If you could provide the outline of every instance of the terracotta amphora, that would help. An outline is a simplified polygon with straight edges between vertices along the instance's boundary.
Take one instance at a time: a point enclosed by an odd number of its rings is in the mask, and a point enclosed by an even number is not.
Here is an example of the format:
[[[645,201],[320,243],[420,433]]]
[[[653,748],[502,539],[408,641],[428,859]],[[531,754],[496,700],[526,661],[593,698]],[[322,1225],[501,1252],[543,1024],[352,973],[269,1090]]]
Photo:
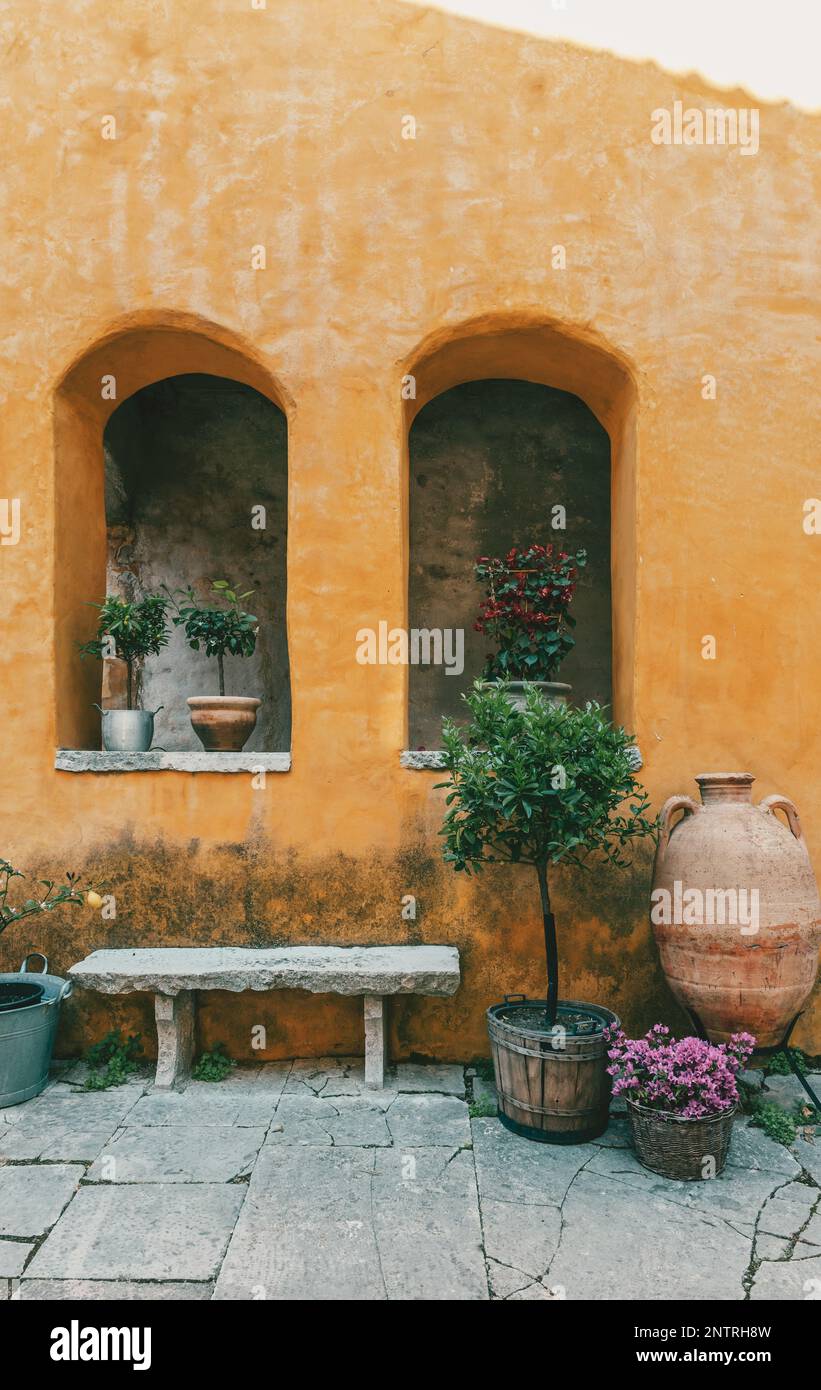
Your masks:
[[[667,981],[679,1002],[698,1016],[712,1042],[721,1042],[737,1031],[751,1032],[761,1048],[778,1044],[809,996],[815,980],[821,936],[821,902],[796,807],[788,797],[772,795],[753,806],[751,773],[698,774],[702,805],[685,795],[672,796],[663,805],[654,871],[651,920]],[[787,826],[773,813],[784,811]],[[685,815],[673,824],[678,811]]]

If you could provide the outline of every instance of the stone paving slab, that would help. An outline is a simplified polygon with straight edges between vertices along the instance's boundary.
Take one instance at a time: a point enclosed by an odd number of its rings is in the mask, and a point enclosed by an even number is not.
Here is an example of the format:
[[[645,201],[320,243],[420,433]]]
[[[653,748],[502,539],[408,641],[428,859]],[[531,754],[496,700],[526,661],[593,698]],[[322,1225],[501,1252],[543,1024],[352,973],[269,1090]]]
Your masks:
[[[324,1145],[369,1147],[390,1145],[392,1141],[386,1118],[387,1104],[369,1102],[364,1096],[335,1096],[331,1098],[309,1095],[287,1095],[282,1098],[276,1112],[275,1122],[268,1135],[266,1143],[284,1145]]]
[[[239,1299],[384,1301],[388,1299],[488,1299],[472,1161],[468,1152],[447,1152],[439,1148],[401,1151],[390,1149],[266,1148],[262,1150],[216,1287],[215,1299]]]
[[[192,1083],[183,1091],[153,1091],[141,1097],[129,1111],[123,1122],[126,1126],[213,1126],[268,1127],[276,1109],[280,1092],[275,1089],[270,1092],[261,1087],[244,1090],[233,1089],[227,1081],[222,1083],[200,1083],[201,1089],[194,1089],[197,1083]]]
[[[657,1193],[640,1198],[635,1188],[612,1180],[588,1167],[581,1171],[569,1190],[562,1207],[562,1231],[558,1251],[547,1272],[545,1282],[567,1299],[602,1300],[743,1299],[743,1278],[751,1260],[751,1240],[720,1219],[687,1209]]]
[[[790,1239],[803,1233],[821,1196],[818,1189],[796,1182],[792,1182],[773,1193],[763,1206],[758,1223],[758,1230],[765,1233]]]
[[[104,1300],[121,1301],[176,1301],[207,1301],[212,1298],[213,1282],[170,1281],[166,1282],[147,1281],[107,1280],[34,1279],[24,1278],[20,1283],[18,1296],[23,1301],[51,1301],[55,1300],[90,1301]]]
[[[731,1169],[712,1180],[693,1182],[670,1181],[643,1168],[631,1151],[600,1148],[584,1167],[588,1175],[612,1177],[617,1185],[627,1188],[639,1202],[643,1212],[649,1202],[663,1200],[694,1216],[699,1213],[733,1223],[736,1228],[743,1223],[753,1223],[764,1202],[786,1181],[782,1175],[766,1170]]]
[[[491,1200],[509,1204],[531,1206],[560,1205],[581,1167],[597,1152],[590,1145],[568,1146],[554,1146],[530,1141],[510,1133],[496,1119],[480,1118],[471,1122],[479,1192],[482,1201]]]
[[[156,1092],[146,1074],[106,1093],[86,1092],[74,1083],[83,1073],[64,1066],[42,1096],[0,1117],[0,1298],[230,1299],[551,1301],[567,1298],[685,1299],[818,1298],[821,1294],[821,1140],[798,1139],[788,1150],[742,1120],[736,1122],[727,1168],[719,1179],[696,1183],[671,1183],[637,1164],[622,1110],[597,1142],[569,1147],[537,1144],[508,1133],[495,1118],[468,1119],[462,1068],[399,1064],[384,1092],[365,1088],[362,1058],[324,1058],[236,1067],[220,1084],[192,1082],[181,1092]]]
[[[817,1301],[821,1298],[821,1256],[763,1264],[757,1272],[750,1293],[750,1301],[768,1300]],[[811,1324],[812,1312],[808,1309],[808,1331]]]
[[[90,1162],[98,1155],[117,1129],[119,1121],[113,1118],[98,1124],[86,1122],[79,1110],[76,1114],[60,1114],[46,1125],[41,1114],[22,1117],[20,1121],[0,1135],[0,1161],[37,1160]]]
[[[38,1237],[54,1225],[63,1210],[72,1198],[85,1170],[80,1165],[54,1164],[47,1165],[7,1164],[0,1167],[0,1236]]]
[[[466,1104],[455,1097],[436,1094],[422,1095],[399,1095],[386,1113],[387,1125],[395,1145],[414,1147],[440,1145],[457,1148],[471,1142],[469,1115]]]
[[[88,1181],[123,1183],[227,1183],[250,1173],[265,1136],[265,1130],[233,1126],[215,1127],[133,1126],[119,1130],[87,1172]]]
[[[0,1278],[6,1279],[13,1278],[20,1275],[30,1254],[35,1247],[33,1242],[17,1241],[5,1239],[0,1239]]]
[[[101,1184],[81,1187],[63,1217],[38,1251],[26,1272],[32,1277],[54,1279],[88,1279],[207,1280],[215,1277],[246,1193],[245,1184],[165,1184],[125,1185]]]

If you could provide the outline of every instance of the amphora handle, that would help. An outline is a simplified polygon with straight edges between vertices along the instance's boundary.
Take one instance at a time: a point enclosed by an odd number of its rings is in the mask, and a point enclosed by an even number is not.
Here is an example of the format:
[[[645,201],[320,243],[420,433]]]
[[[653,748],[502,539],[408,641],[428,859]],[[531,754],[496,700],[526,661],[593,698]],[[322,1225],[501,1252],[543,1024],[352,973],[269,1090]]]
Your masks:
[[[659,832],[658,853],[662,852],[668,843],[672,828],[671,821],[676,812],[683,811],[687,814],[696,814],[703,809],[693,798],[680,794],[669,797],[662,807],[659,816],[660,834]]]
[[[773,794],[763,799],[758,805],[758,809],[765,813],[773,814],[775,810],[780,809],[786,814],[790,829],[794,837],[798,840],[803,840],[803,833],[797,808],[791,799],[779,794]]]

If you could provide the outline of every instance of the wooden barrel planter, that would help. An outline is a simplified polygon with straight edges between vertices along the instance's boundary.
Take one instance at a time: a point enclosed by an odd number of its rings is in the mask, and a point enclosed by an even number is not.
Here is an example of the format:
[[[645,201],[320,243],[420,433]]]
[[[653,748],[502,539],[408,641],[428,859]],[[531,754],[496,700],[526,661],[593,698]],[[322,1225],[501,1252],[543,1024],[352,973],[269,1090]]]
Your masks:
[[[487,1013],[500,1119],[507,1128],[529,1139],[556,1144],[582,1143],[600,1136],[607,1127],[611,1089],[604,1027],[621,1025],[617,1015],[602,1007],[575,1001],[560,1001],[556,1025],[562,1032],[548,1032],[539,1024],[538,1013],[545,1010],[545,1001],[509,996],[503,1003],[492,1006]],[[587,1031],[573,1031],[578,1026]]]

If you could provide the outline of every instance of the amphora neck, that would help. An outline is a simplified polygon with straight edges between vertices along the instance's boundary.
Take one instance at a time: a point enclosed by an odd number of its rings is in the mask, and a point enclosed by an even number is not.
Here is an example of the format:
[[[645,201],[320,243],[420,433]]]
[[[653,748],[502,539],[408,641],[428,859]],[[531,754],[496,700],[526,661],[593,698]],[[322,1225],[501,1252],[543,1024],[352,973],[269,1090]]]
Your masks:
[[[755,779],[753,775],[745,772],[710,772],[696,775],[695,780],[699,786],[703,805],[713,806],[721,803],[750,804],[752,795],[752,785]]]

